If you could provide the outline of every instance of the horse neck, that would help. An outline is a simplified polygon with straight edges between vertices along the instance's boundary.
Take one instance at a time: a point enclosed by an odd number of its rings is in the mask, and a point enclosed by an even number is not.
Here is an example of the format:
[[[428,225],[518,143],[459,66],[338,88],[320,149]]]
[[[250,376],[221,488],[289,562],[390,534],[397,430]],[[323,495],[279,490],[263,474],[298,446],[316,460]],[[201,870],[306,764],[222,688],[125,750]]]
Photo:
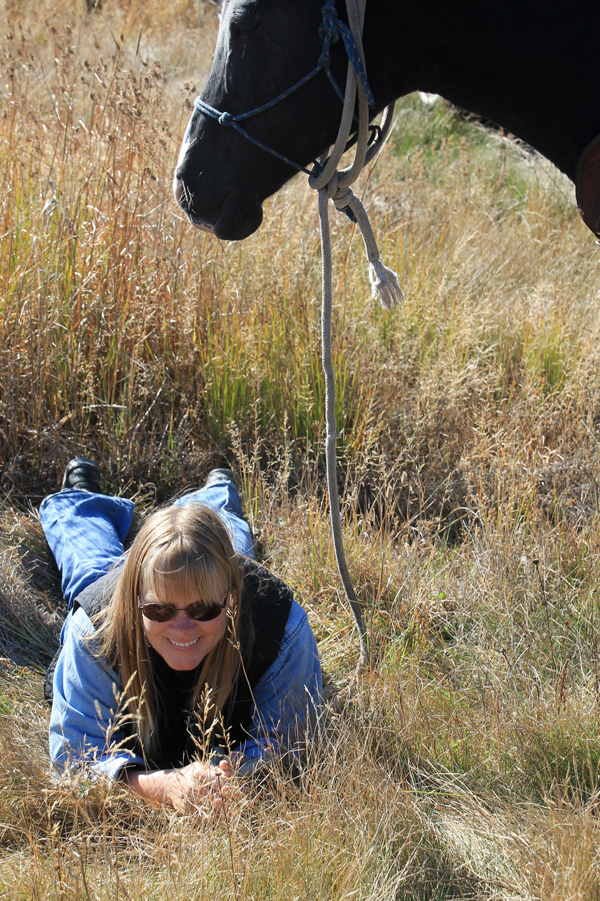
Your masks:
[[[367,72],[379,108],[414,89],[440,94],[454,104],[496,122],[537,149],[573,179],[577,162],[584,148],[600,131],[600,83],[596,71],[596,41],[600,28],[600,5],[587,4],[581,15],[562,0],[485,0],[456,0],[452,3],[442,0],[368,0],[364,39]]]

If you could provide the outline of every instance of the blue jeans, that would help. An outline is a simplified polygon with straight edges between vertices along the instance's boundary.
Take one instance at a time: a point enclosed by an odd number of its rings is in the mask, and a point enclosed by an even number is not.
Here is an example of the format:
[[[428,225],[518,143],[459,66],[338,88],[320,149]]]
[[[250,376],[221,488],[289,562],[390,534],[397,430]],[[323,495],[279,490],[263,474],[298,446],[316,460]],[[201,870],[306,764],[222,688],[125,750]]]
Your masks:
[[[40,519],[49,545],[61,574],[63,594],[71,609],[73,598],[123,559],[124,551],[123,543],[131,526],[135,504],[127,499],[73,489],[65,489],[45,498],[39,510]],[[249,525],[244,521],[238,490],[233,482],[225,481],[195,491],[176,500],[173,505],[180,506],[193,502],[206,504],[216,510],[228,528],[235,552],[254,559],[254,551]]]

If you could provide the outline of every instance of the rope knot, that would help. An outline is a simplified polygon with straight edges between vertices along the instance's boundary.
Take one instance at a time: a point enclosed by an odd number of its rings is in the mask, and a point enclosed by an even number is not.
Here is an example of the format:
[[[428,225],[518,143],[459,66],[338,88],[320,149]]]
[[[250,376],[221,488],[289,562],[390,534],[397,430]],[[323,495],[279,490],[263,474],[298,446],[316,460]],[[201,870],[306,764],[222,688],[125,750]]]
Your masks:
[[[220,116],[218,120],[219,124],[225,126],[231,126],[233,117],[231,113],[227,112],[223,112]]]
[[[323,19],[319,27],[318,34],[322,41],[329,39],[333,44],[339,40],[340,34],[338,26],[339,22],[337,12],[335,7],[335,3],[330,0],[321,8]]]
[[[328,196],[332,201],[336,209],[340,212],[344,213],[354,224],[358,221],[352,208],[352,201],[357,199],[349,187],[339,187],[338,181],[339,175],[339,171],[335,170],[330,180],[326,186]]]
[[[351,201],[356,197],[350,187],[344,187],[340,188],[336,186],[335,190],[330,195],[335,207],[339,211],[345,211],[346,207],[350,206]],[[328,194],[329,192],[329,185],[328,187]]]

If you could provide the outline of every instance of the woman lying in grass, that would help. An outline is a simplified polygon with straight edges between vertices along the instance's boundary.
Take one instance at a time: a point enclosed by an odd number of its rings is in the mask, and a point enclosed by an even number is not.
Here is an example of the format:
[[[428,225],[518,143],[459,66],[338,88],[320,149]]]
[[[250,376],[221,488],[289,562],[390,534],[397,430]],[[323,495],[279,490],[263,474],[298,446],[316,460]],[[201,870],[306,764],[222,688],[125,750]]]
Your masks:
[[[251,533],[242,515],[238,492],[230,470],[213,470],[204,488],[149,516],[126,554],[122,547],[133,518],[133,502],[99,493],[99,469],[93,461],[79,458],[68,463],[61,491],[44,499],[39,517],[61,573],[63,592],[71,608],[64,625],[52,682],[46,684],[53,699],[50,726],[50,757],[55,768],[65,771],[86,767],[107,778],[124,780],[136,793],[187,810],[240,773],[248,772],[263,758],[300,749],[303,736],[320,703],[321,673],[316,645],[304,610],[294,601],[289,587],[255,564]]]

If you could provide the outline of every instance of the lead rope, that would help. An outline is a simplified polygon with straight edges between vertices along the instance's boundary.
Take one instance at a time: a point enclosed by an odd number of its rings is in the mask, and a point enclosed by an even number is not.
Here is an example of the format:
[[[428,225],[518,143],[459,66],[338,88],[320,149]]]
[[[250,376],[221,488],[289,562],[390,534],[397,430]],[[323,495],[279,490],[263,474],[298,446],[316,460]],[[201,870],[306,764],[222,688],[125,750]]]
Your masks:
[[[284,92],[261,106],[235,115],[215,108],[198,96],[193,105],[203,115],[217,121],[220,125],[232,127],[248,140],[296,169],[309,174],[309,185],[318,191],[322,254],[322,363],[325,376],[326,444],[327,477],[332,528],[337,565],[359,631],[360,649],[359,669],[369,662],[367,637],[360,605],[356,597],[345,559],[336,473],[336,455],[335,384],[331,350],[332,270],[328,210],[328,199],[360,226],[367,253],[372,296],[380,300],[383,307],[388,310],[403,297],[395,273],[383,265],[368,217],[363,205],[350,188],[364,167],[373,160],[387,138],[392,124],[394,105],[387,106],[373,142],[369,145],[369,105],[374,106],[375,102],[367,80],[362,43],[362,33],[366,0],[347,0],[348,26],[338,19],[334,0],[325,0],[319,34],[323,42],[321,55],[314,69]],[[250,134],[240,123],[276,105],[318,75],[323,70],[343,103],[342,119],[336,142],[328,158],[321,157],[311,172]],[[341,36],[349,61],[344,96],[330,71],[331,47]],[[357,151],[352,167],[339,171],[337,167],[346,148],[353,125],[357,95],[358,107]]]
[[[326,445],[327,478],[331,523],[337,566],[358,630],[360,646],[359,670],[369,664],[368,639],[361,608],[349,573],[344,550],[337,480],[336,450],[337,430],[335,414],[335,379],[332,359],[331,336],[332,312],[332,263],[328,208],[330,198],[338,211],[351,212],[361,231],[367,253],[372,296],[380,301],[388,312],[403,296],[395,273],[382,263],[368,216],[361,201],[350,188],[364,167],[375,157],[389,133],[392,124],[394,105],[387,107],[382,120],[380,138],[368,148],[368,102],[365,89],[354,65],[349,61],[342,119],[335,144],[328,159],[323,160],[320,174],[309,177],[309,186],[318,191],[318,202],[322,256],[322,306],[321,315],[322,363],[325,379]],[[346,0],[349,24],[364,69],[364,56],[361,39],[366,0]],[[358,95],[358,135],[356,155],[352,166],[340,171],[337,167],[343,154],[352,127],[357,91]]]

